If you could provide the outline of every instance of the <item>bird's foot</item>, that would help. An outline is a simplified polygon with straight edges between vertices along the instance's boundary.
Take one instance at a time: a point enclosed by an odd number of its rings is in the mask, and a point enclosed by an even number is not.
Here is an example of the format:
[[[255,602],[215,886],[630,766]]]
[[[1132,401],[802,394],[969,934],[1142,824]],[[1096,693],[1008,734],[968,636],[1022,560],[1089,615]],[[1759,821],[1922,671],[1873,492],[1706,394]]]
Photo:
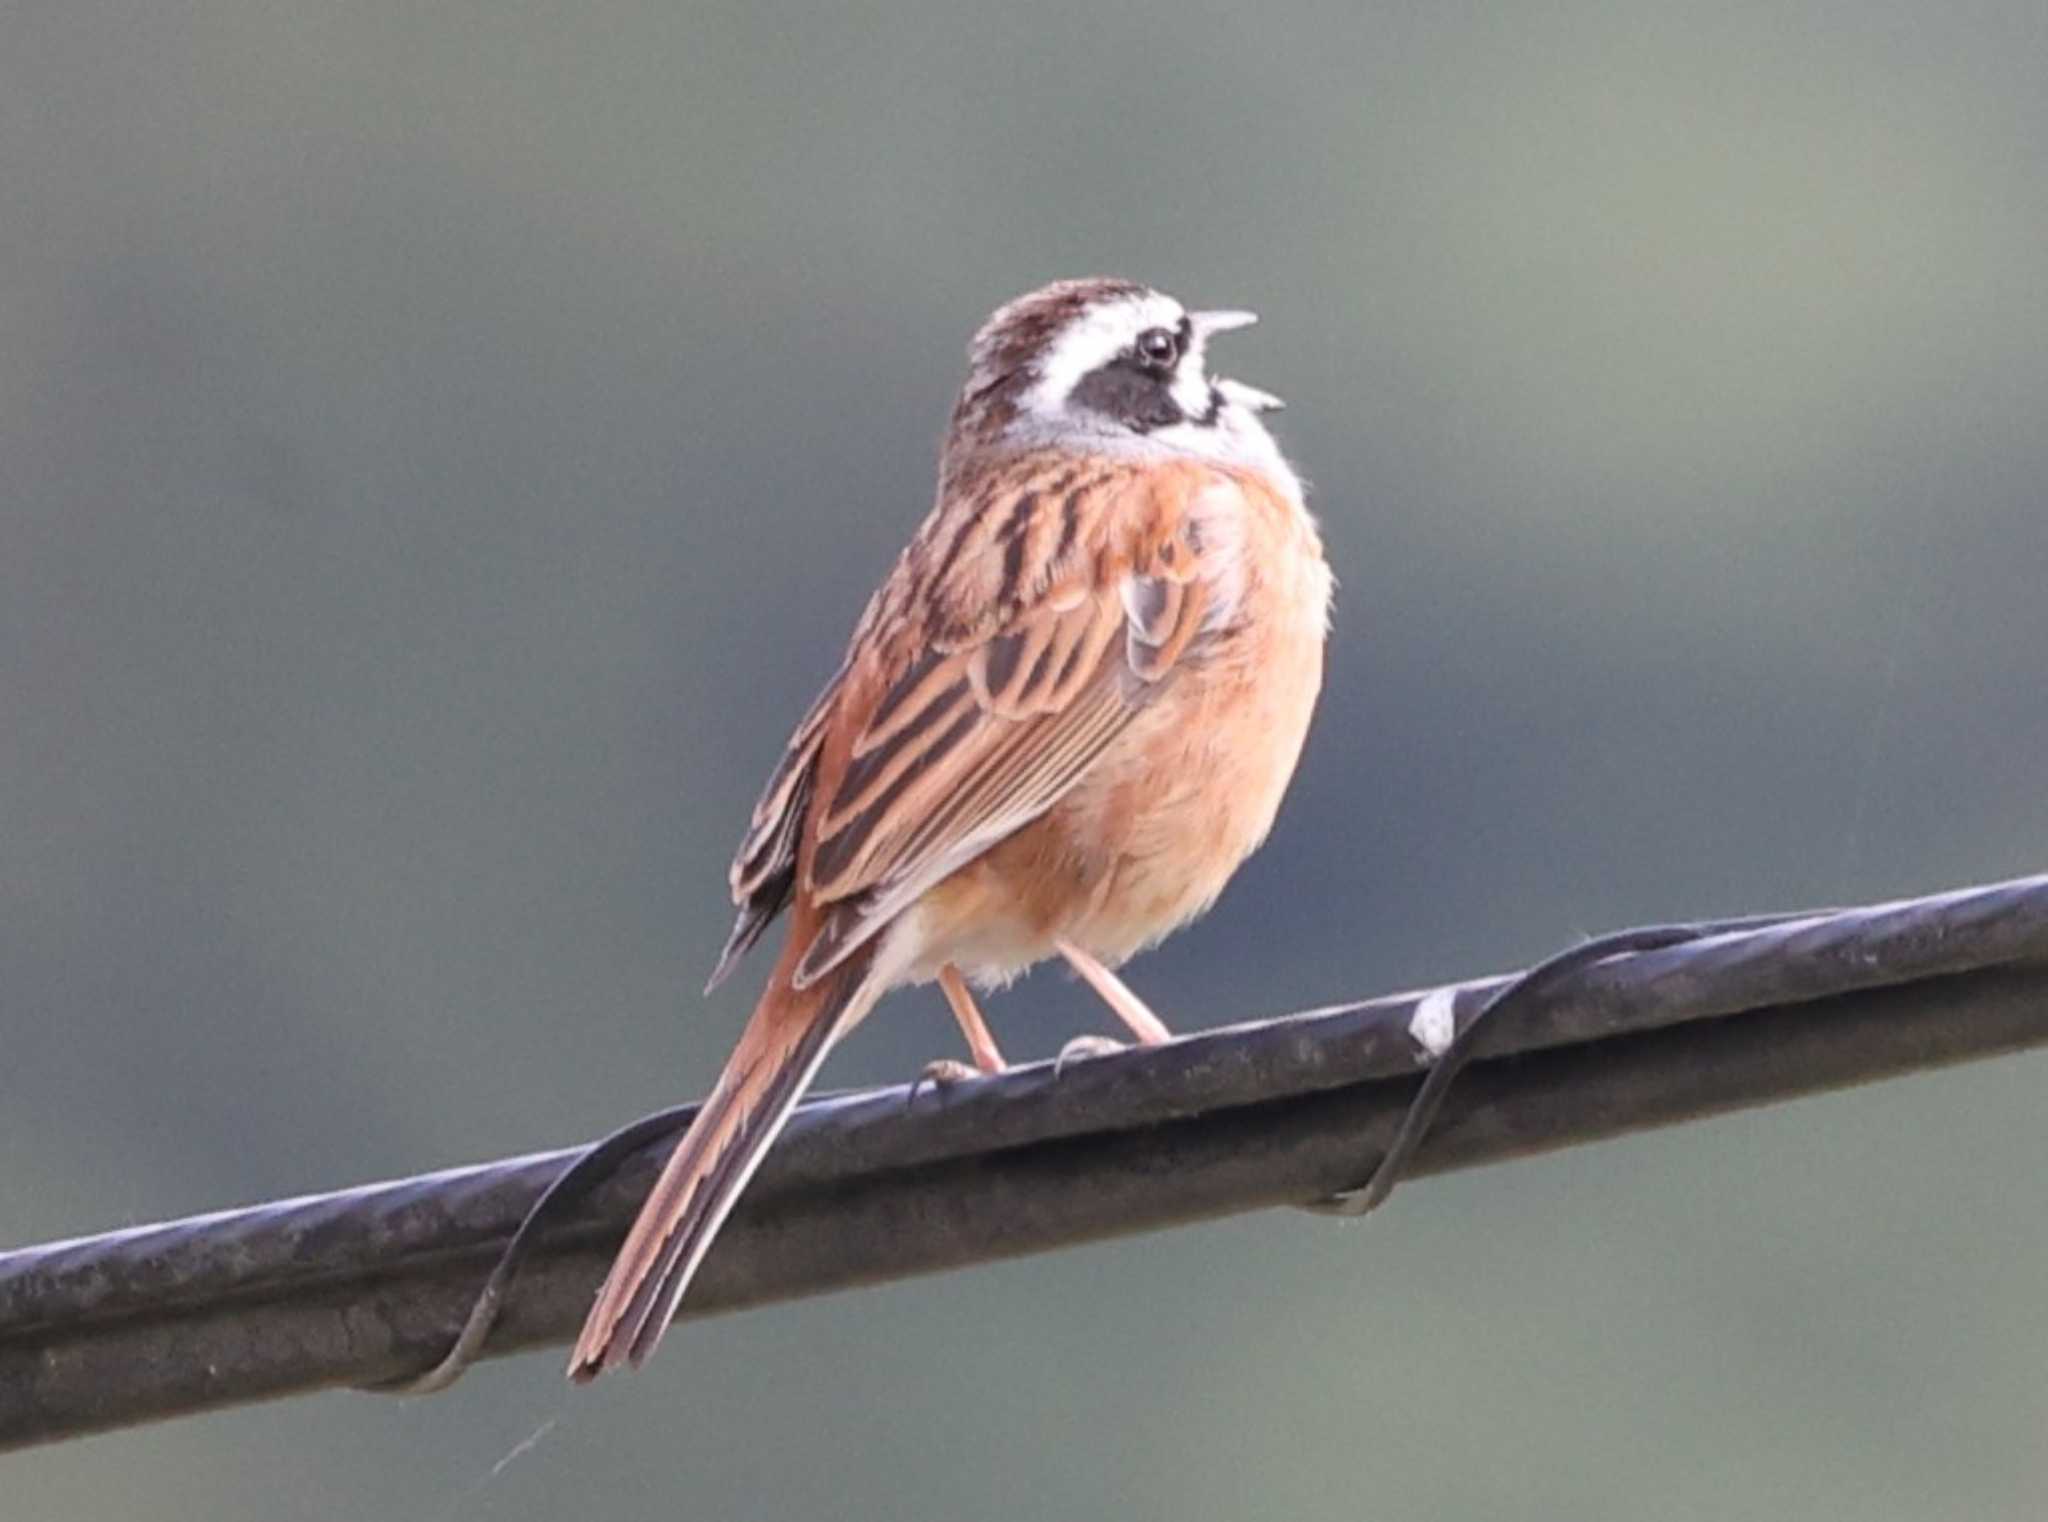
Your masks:
[[[1074,1037],[1063,1046],[1054,1061],[1054,1076],[1059,1077],[1070,1062],[1105,1056],[1125,1050],[1125,1043],[1104,1035],[1090,1034]]]
[[[924,1066],[912,1083],[906,1101],[906,1107],[914,1105],[927,1084],[936,1091],[947,1090],[961,1083],[988,1075],[984,1070],[955,1059],[935,1059]]]

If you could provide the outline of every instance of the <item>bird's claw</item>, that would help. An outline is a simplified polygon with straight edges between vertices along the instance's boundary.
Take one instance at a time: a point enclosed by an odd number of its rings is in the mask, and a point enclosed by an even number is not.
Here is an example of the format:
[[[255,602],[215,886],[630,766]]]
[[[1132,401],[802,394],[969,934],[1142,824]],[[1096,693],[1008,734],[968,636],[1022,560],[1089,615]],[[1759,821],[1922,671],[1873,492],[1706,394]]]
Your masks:
[[[1084,1034],[1073,1038],[1062,1047],[1054,1061],[1054,1077],[1059,1077],[1069,1062],[1110,1055],[1125,1049],[1125,1044],[1107,1036]]]
[[[911,1085],[906,1105],[914,1105],[927,1083],[937,1091],[983,1076],[978,1068],[955,1059],[935,1059],[925,1065]]]

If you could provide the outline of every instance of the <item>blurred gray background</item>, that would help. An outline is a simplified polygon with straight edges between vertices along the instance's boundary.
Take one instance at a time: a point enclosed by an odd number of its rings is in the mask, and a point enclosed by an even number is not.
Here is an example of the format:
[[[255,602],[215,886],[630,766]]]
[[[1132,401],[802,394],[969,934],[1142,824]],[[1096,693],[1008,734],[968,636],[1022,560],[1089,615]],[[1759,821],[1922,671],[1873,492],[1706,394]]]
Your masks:
[[[1133,967],[1133,982],[1185,1027],[1499,969],[1620,923],[1892,896],[2048,868],[2048,426],[2048,22],[2038,1],[1697,6],[482,4],[16,1],[0,9],[0,1232],[13,1244],[578,1140],[709,1082],[759,974],[704,1005],[695,993],[727,924],[723,864],[768,765],[929,496],[932,457],[971,329],[995,303],[1053,276],[1113,271],[1266,319],[1227,344],[1230,370],[1278,392],[1343,585],[1326,703],[1279,830],[1209,919]],[[570,1397],[553,1354],[493,1365],[429,1404],[330,1394],[6,1459],[7,1518],[1105,1517],[2037,1518],[2048,1503],[2044,1063],[2035,1056],[1414,1187],[1365,1227],[1278,1213],[687,1327],[646,1373]],[[898,1079],[958,1042],[930,990],[899,996],[827,1069],[832,1084]],[[1040,1056],[1099,1019],[1074,983],[1042,973],[991,1007],[1012,1052]]]

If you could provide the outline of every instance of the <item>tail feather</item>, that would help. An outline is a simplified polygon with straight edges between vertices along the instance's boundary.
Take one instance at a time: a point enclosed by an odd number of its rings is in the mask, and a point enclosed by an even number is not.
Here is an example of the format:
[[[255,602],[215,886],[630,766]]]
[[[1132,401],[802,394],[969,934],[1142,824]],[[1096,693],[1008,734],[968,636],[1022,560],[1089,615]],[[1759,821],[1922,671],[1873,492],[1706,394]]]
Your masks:
[[[712,1242],[839,1034],[872,1002],[865,967],[851,965],[798,992],[781,975],[773,978],[714,1089],[667,1162],[618,1254],[578,1340],[567,1372],[579,1384],[628,1362],[637,1367],[655,1350]]]

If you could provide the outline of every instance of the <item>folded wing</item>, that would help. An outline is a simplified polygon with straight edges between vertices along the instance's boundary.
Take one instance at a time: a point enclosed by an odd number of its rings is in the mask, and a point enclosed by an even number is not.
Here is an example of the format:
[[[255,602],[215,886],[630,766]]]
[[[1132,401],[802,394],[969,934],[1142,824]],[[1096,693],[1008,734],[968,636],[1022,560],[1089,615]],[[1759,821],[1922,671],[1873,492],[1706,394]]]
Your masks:
[[[933,515],[864,618],[845,665],[800,726],[756,810],[730,878],[740,915],[714,983],[761,933],[801,880],[825,915],[794,976],[799,988],[830,971],[929,888],[1053,806],[1198,649],[1216,610],[1195,504],[1235,485],[1202,467],[1139,470],[1112,460],[1081,467],[1066,459],[1022,462],[985,482],[974,499]]]

